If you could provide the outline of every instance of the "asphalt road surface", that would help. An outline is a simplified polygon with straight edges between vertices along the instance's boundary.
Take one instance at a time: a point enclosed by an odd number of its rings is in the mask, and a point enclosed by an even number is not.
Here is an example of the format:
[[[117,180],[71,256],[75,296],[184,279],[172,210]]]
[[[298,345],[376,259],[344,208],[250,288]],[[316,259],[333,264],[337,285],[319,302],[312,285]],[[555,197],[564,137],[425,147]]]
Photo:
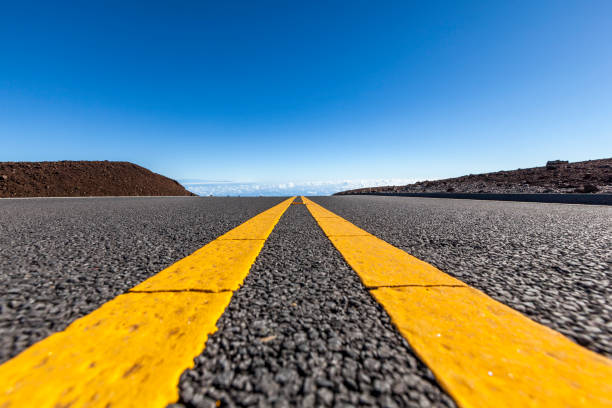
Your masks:
[[[387,314],[363,287],[358,278],[322,232],[303,205],[291,205],[266,242],[242,288],[236,292],[194,368],[184,372],[179,383],[180,399],[176,406],[209,407],[219,400],[227,406],[455,406],[390,322]],[[612,357],[612,289],[610,285],[612,254],[612,207],[393,197],[346,196],[313,198],[316,202],[375,235],[475,287],[537,321],[563,333],[589,349]],[[32,344],[89,312],[258,213],[280,202],[280,198],[99,198],[73,199],[0,200],[0,361],[5,361]]]
[[[181,197],[153,198],[74,198],[0,199],[0,362],[12,357],[30,345],[54,332],[62,330],[74,320],[96,309],[105,302],[122,293],[262,211],[280,202],[282,198],[211,198]]]
[[[436,383],[431,373],[415,356],[403,338],[393,327],[384,311],[363,287],[356,275],[333,247],[304,206],[292,205],[272,232],[243,286],[234,296],[228,308],[218,323],[219,331],[210,338],[194,369],[186,371],[181,378],[181,406],[214,407],[216,399],[230,406],[357,406],[454,406],[453,402]]]
[[[497,300],[525,314],[534,320],[564,334],[583,346],[612,358],[612,207],[579,205],[396,197],[349,196],[313,198],[314,201],[376,236],[480,290]]]

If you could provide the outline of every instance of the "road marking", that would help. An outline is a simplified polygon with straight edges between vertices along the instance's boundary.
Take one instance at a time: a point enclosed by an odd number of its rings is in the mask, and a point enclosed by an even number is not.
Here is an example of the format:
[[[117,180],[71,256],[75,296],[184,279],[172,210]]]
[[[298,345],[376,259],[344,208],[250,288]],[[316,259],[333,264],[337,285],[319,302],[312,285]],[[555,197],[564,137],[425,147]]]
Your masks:
[[[384,286],[431,285],[463,285],[462,282],[445,274],[441,274],[436,268],[410,255],[398,248],[392,246],[374,236],[332,236],[328,232],[336,230],[332,225],[331,229],[328,222],[332,219],[322,219],[319,223],[336,248],[342,248],[341,252],[347,261],[359,274],[365,286],[370,288]]]
[[[216,331],[216,323],[229,303],[234,291],[240,286],[268,236],[294,198],[291,198],[254,217],[122,295],[106,303],[93,312],[73,322],[64,331],[56,333],[37,343],[0,366],[0,408],[29,407],[163,407],[178,399],[178,381],[182,372],[193,365],[193,358],[201,352],[209,335]]]
[[[413,349],[434,373],[440,383],[461,407],[612,407],[612,361],[576,344],[557,332],[535,322],[525,316],[428,264],[354,226],[355,237],[339,237],[334,235],[342,218],[306,198],[301,198],[323,231],[360,277],[373,296],[385,309],[400,332],[407,340]]]

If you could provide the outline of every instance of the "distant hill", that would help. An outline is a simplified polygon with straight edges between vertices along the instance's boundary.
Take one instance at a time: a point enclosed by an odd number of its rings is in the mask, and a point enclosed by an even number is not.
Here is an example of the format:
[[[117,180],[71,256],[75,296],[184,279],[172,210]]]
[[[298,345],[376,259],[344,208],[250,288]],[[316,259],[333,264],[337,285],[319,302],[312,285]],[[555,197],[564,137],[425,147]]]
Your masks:
[[[58,161],[56,162],[0,162],[0,197],[73,197],[96,196],[194,196],[177,182],[135,164],[126,162],[92,161]]]
[[[418,182],[418,183],[401,186],[386,186],[355,189],[336,193],[336,195],[377,193],[381,192],[390,193],[427,193],[440,192],[463,193],[608,193],[612,193],[612,158],[594,160],[570,163],[558,160],[549,161],[546,166],[474,175],[472,174],[465,176],[440,180]]]

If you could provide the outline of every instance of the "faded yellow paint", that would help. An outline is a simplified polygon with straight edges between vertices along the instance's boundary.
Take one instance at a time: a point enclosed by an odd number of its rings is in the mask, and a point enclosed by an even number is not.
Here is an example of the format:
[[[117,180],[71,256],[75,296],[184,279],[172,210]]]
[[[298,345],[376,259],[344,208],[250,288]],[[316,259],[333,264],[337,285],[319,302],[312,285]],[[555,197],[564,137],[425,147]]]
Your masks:
[[[178,399],[178,381],[182,372],[193,364],[193,358],[201,352],[208,336],[216,330],[215,324],[232,298],[232,292],[212,293],[182,292],[178,293],[132,293],[119,296],[88,315],[75,321],[64,331],[57,333],[34,345],[0,367],[0,407],[105,407],[110,406],[133,407],[162,407]]]
[[[193,365],[193,358],[201,352],[208,336],[216,330],[215,324],[229,303],[233,292],[243,281],[267,237],[294,198],[291,198],[251,219],[124,294],[108,302],[92,313],[75,321],[63,331],[49,336],[0,366],[0,408],[33,407],[164,407],[178,398],[178,379],[182,372]]]
[[[370,292],[385,309],[396,326],[422,360],[429,366],[440,383],[461,407],[612,407],[612,361],[574,343],[560,334],[527,318],[521,314],[376,237],[360,236],[346,237],[330,235],[329,223],[341,218],[309,200],[302,198],[308,209],[334,245],[368,287],[377,287]]]

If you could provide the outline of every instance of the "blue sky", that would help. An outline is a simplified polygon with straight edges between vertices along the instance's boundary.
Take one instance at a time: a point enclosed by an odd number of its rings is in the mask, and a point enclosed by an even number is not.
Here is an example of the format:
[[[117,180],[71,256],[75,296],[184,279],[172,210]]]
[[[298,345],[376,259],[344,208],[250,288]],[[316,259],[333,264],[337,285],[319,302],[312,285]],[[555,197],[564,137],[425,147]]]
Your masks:
[[[302,186],[384,184],[389,180],[429,179],[540,165],[551,159],[583,160],[612,157],[612,1],[452,1],[200,2],[9,2],[0,11],[0,161],[77,160],[128,160],[178,180],[232,181],[235,185]]]

